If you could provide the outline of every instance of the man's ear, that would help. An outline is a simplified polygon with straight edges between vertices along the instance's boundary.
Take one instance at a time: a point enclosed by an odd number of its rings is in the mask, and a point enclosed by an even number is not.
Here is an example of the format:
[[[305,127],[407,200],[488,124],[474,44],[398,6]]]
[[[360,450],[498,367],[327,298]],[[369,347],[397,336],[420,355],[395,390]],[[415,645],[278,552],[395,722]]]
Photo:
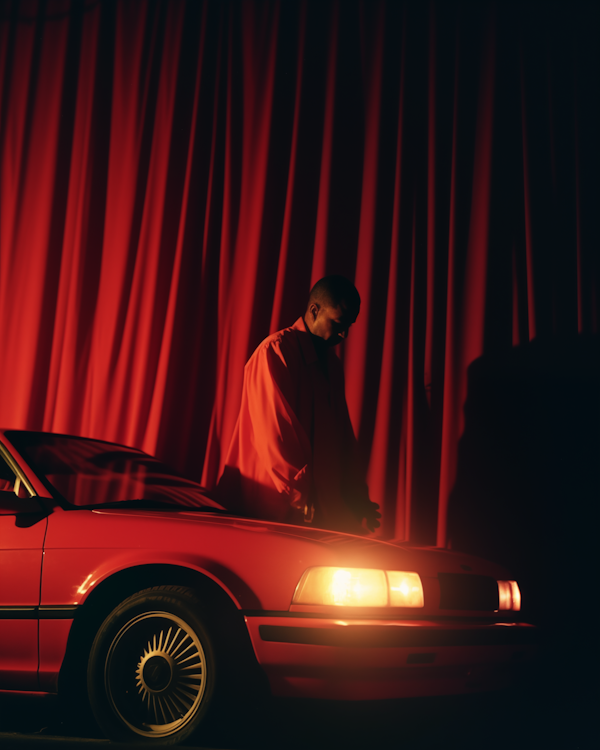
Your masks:
[[[309,311],[311,314],[313,321],[315,321],[317,317],[319,309],[320,309],[318,304],[313,302],[309,307]]]

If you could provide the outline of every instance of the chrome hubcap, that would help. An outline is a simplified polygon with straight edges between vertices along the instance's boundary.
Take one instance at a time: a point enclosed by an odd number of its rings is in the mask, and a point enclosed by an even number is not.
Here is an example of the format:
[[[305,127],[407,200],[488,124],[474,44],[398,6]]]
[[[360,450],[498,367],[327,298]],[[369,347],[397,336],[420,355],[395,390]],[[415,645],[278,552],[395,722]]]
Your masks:
[[[135,617],[120,630],[110,647],[105,663],[105,684],[111,705],[120,718],[137,734],[146,737],[165,737],[181,730],[197,713],[206,688],[206,659],[200,640],[192,628],[180,618],[168,612],[148,612]]]

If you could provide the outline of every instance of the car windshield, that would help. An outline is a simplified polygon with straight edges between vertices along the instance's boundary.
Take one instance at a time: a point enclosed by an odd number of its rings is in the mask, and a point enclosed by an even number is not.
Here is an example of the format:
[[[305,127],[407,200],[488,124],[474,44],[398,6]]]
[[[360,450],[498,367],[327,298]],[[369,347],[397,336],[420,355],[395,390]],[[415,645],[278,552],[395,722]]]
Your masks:
[[[45,433],[18,431],[9,431],[6,435],[32,469],[50,490],[72,506],[89,508],[122,506],[151,507],[177,506],[187,509],[197,509],[223,511],[223,507],[206,496],[206,491],[199,484],[184,478],[155,458],[136,449],[91,439]]]

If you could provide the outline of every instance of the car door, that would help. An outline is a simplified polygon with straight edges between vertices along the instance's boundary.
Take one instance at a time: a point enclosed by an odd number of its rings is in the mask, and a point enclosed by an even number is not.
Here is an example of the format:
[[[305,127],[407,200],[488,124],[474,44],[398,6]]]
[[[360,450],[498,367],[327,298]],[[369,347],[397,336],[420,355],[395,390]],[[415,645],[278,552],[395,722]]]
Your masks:
[[[35,690],[38,686],[38,624],[43,544],[47,525],[47,518],[40,505],[25,488],[20,477],[15,474],[0,454],[0,690]]]

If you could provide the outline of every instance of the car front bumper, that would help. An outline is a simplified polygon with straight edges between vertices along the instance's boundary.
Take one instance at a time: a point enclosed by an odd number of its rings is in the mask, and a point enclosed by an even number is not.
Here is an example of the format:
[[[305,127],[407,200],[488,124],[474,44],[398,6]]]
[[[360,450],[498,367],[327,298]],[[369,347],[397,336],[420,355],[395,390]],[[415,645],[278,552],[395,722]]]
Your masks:
[[[272,693],[277,696],[343,700],[385,699],[453,694],[499,689],[509,685],[532,665],[537,652],[538,629],[530,624],[449,619],[431,620],[362,620],[313,618],[309,617],[246,615],[245,619],[257,659],[268,677]]]

